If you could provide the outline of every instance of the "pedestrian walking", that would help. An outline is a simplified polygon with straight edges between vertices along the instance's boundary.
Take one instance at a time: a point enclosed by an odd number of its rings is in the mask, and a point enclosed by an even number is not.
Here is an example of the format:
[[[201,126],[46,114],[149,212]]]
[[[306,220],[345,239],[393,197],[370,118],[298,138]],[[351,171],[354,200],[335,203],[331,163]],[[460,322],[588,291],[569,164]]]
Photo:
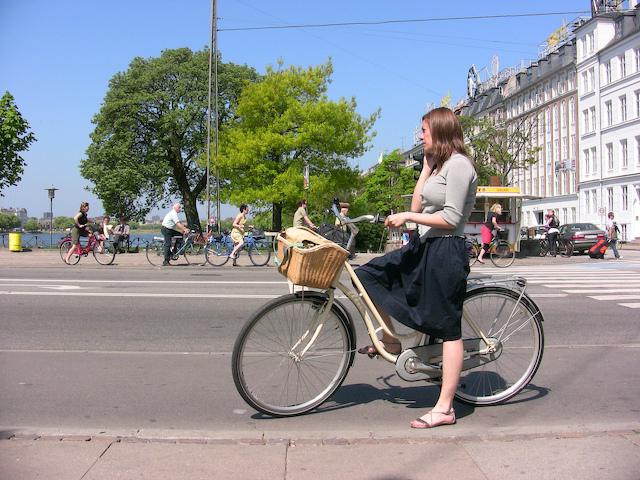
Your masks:
[[[619,228],[615,220],[615,216],[613,212],[609,212],[608,215],[605,226],[606,226],[606,232],[608,243],[608,247],[611,247],[612,250],[616,259],[622,259],[617,249],[617,244],[619,232]]]
[[[557,255],[557,239],[559,232],[559,228],[560,224],[555,213],[554,209],[549,209],[547,214],[545,217],[545,227],[547,231],[547,239],[548,239],[550,255],[554,257]]]

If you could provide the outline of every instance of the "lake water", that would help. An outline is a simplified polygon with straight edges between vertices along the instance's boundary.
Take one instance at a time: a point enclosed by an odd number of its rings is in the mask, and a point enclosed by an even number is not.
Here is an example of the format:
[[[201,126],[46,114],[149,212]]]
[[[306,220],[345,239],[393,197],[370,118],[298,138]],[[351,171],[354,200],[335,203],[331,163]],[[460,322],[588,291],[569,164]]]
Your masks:
[[[22,233],[22,238],[21,243],[24,248],[44,248],[49,247],[50,239],[50,233],[39,233],[35,234],[29,233]],[[156,232],[152,232],[136,233],[135,231],[130,234],[132,246],[138,245],[143,248],[146,244],[148,242],[152,240],[154,236],[161,236],[160,231]],[[61,239],[65,237],[68,233],[57,232],[52,234],[52,241],[54,246],[57,247]],[[9,233],[0,233],[0,247],[8,248]]]

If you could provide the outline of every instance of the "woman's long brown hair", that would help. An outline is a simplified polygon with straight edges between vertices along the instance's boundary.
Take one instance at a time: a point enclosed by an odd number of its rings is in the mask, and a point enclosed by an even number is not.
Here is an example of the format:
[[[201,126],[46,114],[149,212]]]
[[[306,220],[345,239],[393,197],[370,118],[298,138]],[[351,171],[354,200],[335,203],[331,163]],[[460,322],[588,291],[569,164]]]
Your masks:
[[[463,133],[461,125],[455,114],[449,109],[445,107],[440,107],[430,111],[422,117],[422,120],[427,122],[430,129],[432,140],[432,146],[425,153],[434,160],[438,171],[442,168],[443,164],[456,152],[464,155],[469,158],[469,154],[465,145]]]

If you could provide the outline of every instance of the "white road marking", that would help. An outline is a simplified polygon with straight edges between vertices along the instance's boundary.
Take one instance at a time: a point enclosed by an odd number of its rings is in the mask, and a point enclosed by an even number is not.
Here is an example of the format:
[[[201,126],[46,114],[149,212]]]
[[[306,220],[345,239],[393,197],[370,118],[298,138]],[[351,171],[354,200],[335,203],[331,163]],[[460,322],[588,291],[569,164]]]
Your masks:
[[[59,290],[79,289],[83,287],[81,287],[74,285],[42,285],[26,284],[22,284],[0,283],[0,286],[7,287],[28,287],[47,288]]]
[[[598,289],[587,289],[565,290],[564,289],[561,291],[568,293],[590,293],[594,294],[601,293],[603,294],[608,293],[637,293],[639,288],[628,288],[630,289],[623,288],[615,289],[601,288]]]
[[[561,298],[566,297],[569,295],[566,293],[533,293],[528,295],[529,297],[534,298]]]
[[[609,288],[614,288],[637,287],[635,291],[640,291],[640,282],[632,281],[621,283],[604,283],[597,281],[595,282],[586,282],[552,283],[542,284],[543,287],[549,288],[553,288],[562,289],[574,287],[593,287],[599,285]]]
[[[46,282],[69,283],[80,283],[125,284],[229,284],[287,284],[286,280],[276,281],[234,281],[222,280],[218,281],[204,280],[173,280],[169,281],[161,280],[106,280],[84,279],[26,279],[20,278],[16,279],[6,278],[0,278],[0,282],[9,282],[13,281],[26,282]]]
[[[221,299],[269,299],[276,298],[284,294],[269,295],[267,294],[228,294],[186,293],[182,294],[174,293],[146,293],[118,292],[74,292],[62,291],[52,292],[30,291],[0,291],[0,295],[15,295],[38,296],[78,296],[101,297],[114,297],[118,298],[127,297],[158,298],[185,298],[208,299],[214,298]]]
[[[595,296],[587,296],[590,298],[597,300],[640,300],[640,295],[599,295]]]
[[[630,308],[640,308],[640,303],[619,303],[618,305]]]

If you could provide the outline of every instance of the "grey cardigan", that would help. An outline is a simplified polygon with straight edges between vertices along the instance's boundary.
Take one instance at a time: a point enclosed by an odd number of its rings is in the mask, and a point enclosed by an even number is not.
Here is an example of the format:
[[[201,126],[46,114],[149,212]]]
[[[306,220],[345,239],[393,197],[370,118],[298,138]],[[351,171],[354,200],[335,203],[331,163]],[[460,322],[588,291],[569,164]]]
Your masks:
[[[421,195],[422,213],[437,214],[441,215],[445,221],[455,228],[449,230],[421,225],[420,232],[426,238],[453,235],[463,236],[464,228],[473,208],[475,202],[478,180],[476,172],[471,160],[459,153],[454,153],[449,159],[445,161],[441,170],[428,178],[423,187]]]

